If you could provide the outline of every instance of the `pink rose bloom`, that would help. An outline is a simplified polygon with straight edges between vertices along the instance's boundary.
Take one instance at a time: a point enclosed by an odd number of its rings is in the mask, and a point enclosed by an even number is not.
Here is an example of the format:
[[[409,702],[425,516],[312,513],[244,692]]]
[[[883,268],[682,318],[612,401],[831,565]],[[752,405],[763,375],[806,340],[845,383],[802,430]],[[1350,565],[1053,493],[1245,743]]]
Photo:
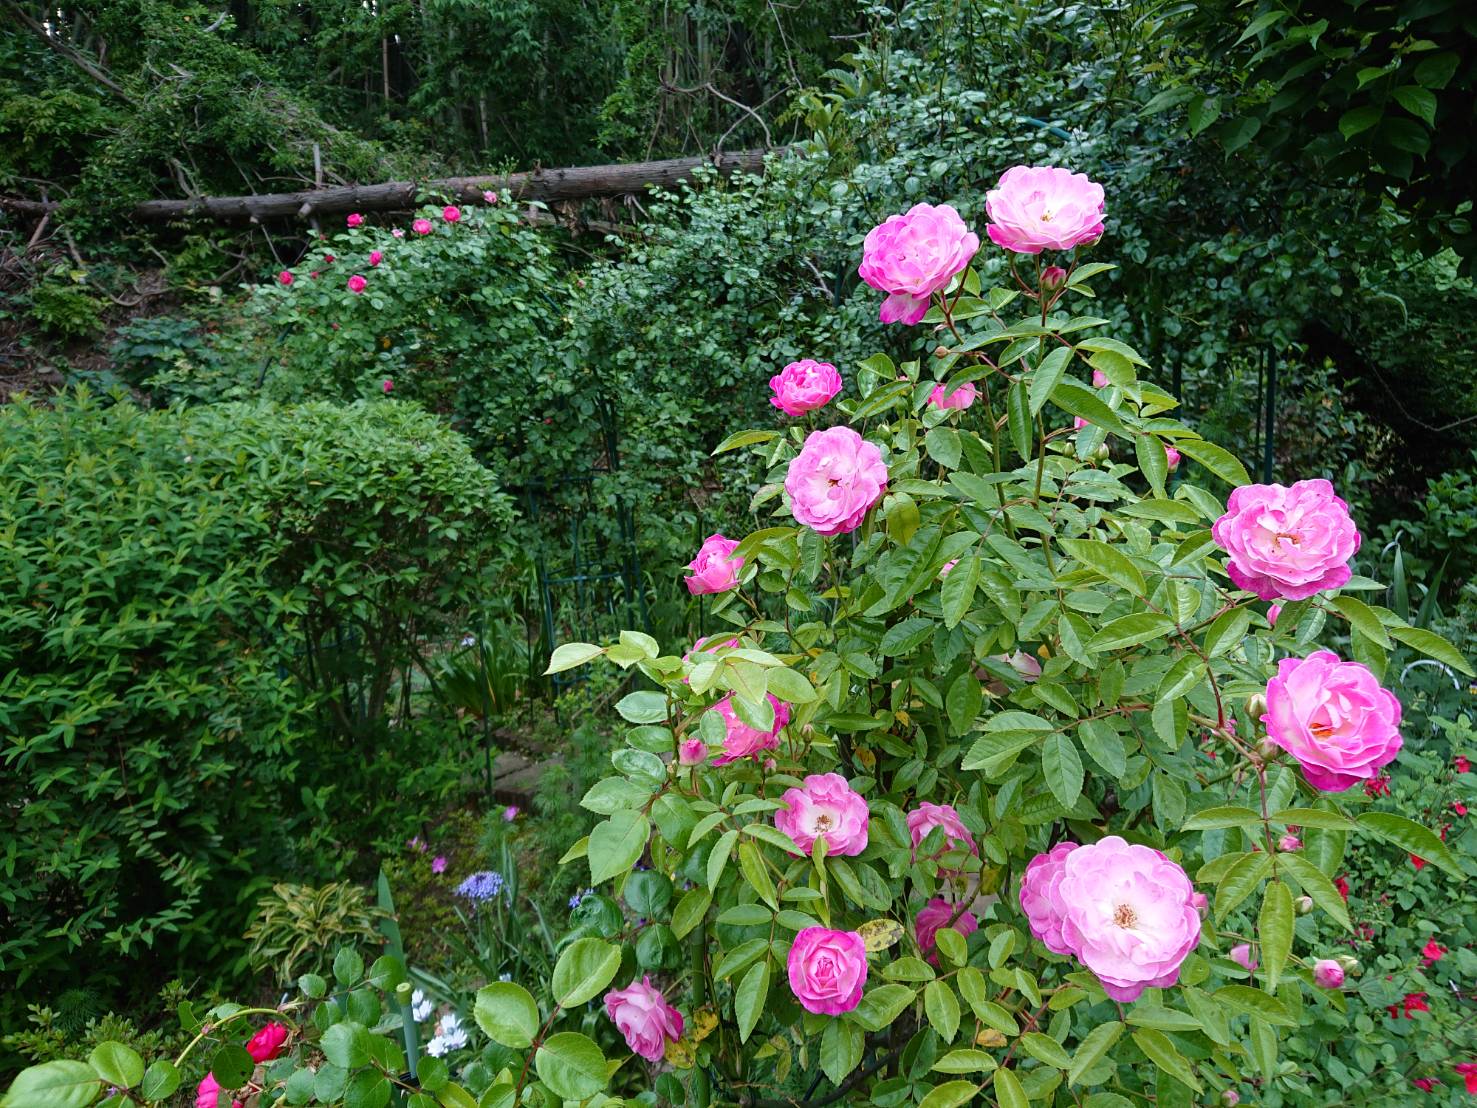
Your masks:
[[[1282,609],[1281,605],[1273,604],[1269,608],[1266,614],[1267,619],[1270,627],[1275,628],[1278,619],[1281,613]]]
[[[1168,470],[1172,473],[1176,471],[1181,463],[1182,457],[1181,453],[1174,447],[1166,445],[1165,450]]]
[[[893,215],[869,232],[863,244],[863,259],[857,272],[870,287],[888,294],[879,310],[882,323],[901,322],[909,326],[918,323],[927,311],[931,296],[947,287],[952,278],[966,268],[979,247],[978,236],[970,232],[956,210],[948,205],[932,206],[920,202],[903,215]]]
[[[1278,850],[1284,852],[1293,852],[1301,849],[1302,845],[1301,840],[1294,834],[1288,833],[1281,836],[1278,841]]]
[[[347,216],[346,223],[349,228],[356,228],[360,226],[364,223],[364,218],[362,214],[358,213],[352,213]]]
[[[387,395],[393,391],[393,381],[390,379],[385,379],[382,383],[382,389]]]
[[[953,849],[964,850],[974,855],[979,851],[970,833],[962,822],[956,809],[952,806],[921,802],[919,807],[907,813],[906,818],[915,858],[918,846],[934,827],[943,828],[947,850]]]
[[[803,1007],[812,1013],[838,1015],[852,1010],[859,1004],[868,970],[865,948],[862,938],[856,932],[838,931],[820,927],[807,927],[798,932],[789,953],[787,967],[791,990]]]
[[[441,874],[446,870],[448,862],[445,856],[438,855],[432,860],[431,869],[434,874]]]
[[[757,757],[761,752],[779,747],[778,734],[788,722],[790,713],[789,705],[769,693],[768,698],[774,714],[774,724],[768,732],[759,731],[746,725],[734,711],[732,705],[733,697],[731,693],[717,702],[710,710],[715,711],[721,716],[725,724],[726,732],[723,744],[723,753],[715,759],[714,764],[721,766],[746,757]]]
[[[399,228],[394,228],[391,232],[392,236],[396,238],[403,238],[405,233],[403,229]]]
[[[958,559],[952,559],[943,565],[936,576],[941,580],[946,577],[958,563]]]
[[[680,741],[678,751],[678,760],[680,765],[687,766],[699,765],[707,760],[707,746],[701,738],[695,738]]]
[[[1243,943],[1232,947],[1229,953],[1229,957],[1249,973],[1254,973],[1259,963],[1252,959],[1249,944]]]
[[[511,805],[504,808],[503,820],[510,823],[515,821],[520,813],[519,807]]]
[[[455,206],[449,205],[443,208],[442,215],[444,220],[449,223],[453,223],[458,222],[461,218],[461,211]]]
[[[1323,792],[1338,792],[1377,777],[1380,769],[1394,760],[1404,743],[1398,729],[1402,709],[1396,696],[1381,687],[1369,668],[1357,662],[1343,662],[1331,651],[1317,651],[1305,659],[1285,658],[1279,662],[1277,675],[1270,680],[1266,692],[1267,712],[1260,719],[1266,724],[1268,741],[1288,752],[1300,765],[1307,782]]]
[[[1104,189],[1084,176],[1058,167],[1013,166],[1002,175],[996,188],[986,193],[987,235],[997,245],[1017,253],[1038,254],[1044,249],[1066,250],[1099,239],[1103,233]]]
[[[371,267],[376,267],[381,263],[383,256],[382,251],[374,250],[369,255],[368,260]]]
[[[808,855],[817,839],[826,840],[828,855],[855,856],[867,847],[869,812],[865,799],[850,787],[845,778],[834,773],[805,776],[802,788],[788,788],[781,798],[786,807],[774,811],[774,822],[777,829],[787,835]]]
[[[971,406],[977,396],[976,386],[971,382],[965,382],[951,392],[947,392],[945,384],[941,383],[935,386],[929,397],[929,405],[942,410],[964,410]]]
[[[804,359],[786,365],[780,373],[770,378],[769,385],[774,394],[770,403],[790,416],[799,416],[822,407],[841,391],[842,379],[834,365],[809,359]]]
[[[489,204],[496,204],[498,201],[498,197],[497,193],[491,190],[485,190],[482,194],[484,201]]]
[[[623,990],[611,990],[604,998],[607,1014],[624,1036],[628,1046],[633,1052],[652,1062],[661,1061],[666,1043],[680,1039],[684,1025],[682,1015],[666,1001],[662,993],[651,985],[649,976],[644,976],[639,983],[634,981]]]
[[[1319,591],[1341,587],[1352,577],[1347,564],[1360,546],[1361,538],[1345,502],[1336,495],[1327,479],[1302,480],[1287,488],[1277,484],[1240,486],[1230,494],[1227,511],[1211,529],[1215,542],[1229,553],[1228,572],[1233,583],[1265,600],[1309,598]]]
[[[348,279],[347,284],[348,290],[357,295],[362,293],[367,285],[367,280],[361,275],[355,274]]]
[[[293,284],[295,278],[290,271],[284,270],[279,273],[278,278],[279,283],[285,288]]]
[[[1064,933],[1065,915],[1058,909],[1061,902],[1059,890],[1064,873],[1064,863],[1067,856],[1078,848],[1078,843],[1064,842],[1056,845],[1048,852],[1036,855],[1028,865],[1021,879],[1019,899],[1032,933],[1053,953],[1064,955],[1074,953]]]
[[[937,966],[936,933],[946,925],[964,937],[978,930],[978,922],[973,913],[966,910],[957,919],[953,919],[958,906],[936,897],[928,901],[915,918],[914,928],[915,938],[928,961]]]
[[[739,575],[744,565],[744,559],[731,557],[739,543],[716,533],[705,540],[696,556],[687,566],[693,572],[684,579],[691,595],[699,595],[725,592],[737,587]]]
[[[259,1064],[273,1060],[281,1054],[283,1045],[288,1037],[288,1030],[283,1024],[270,1022],[260,1028],[246,1044],[246,1050],[253,1060]]]
[[[1345,972],[1342,966],[1337,961],[1330,959],[1321,959],[1316,961],[1313,970],[1314,981],[1317,986],[1324,989],[1337,989],[1342,987],[1345,979]]]
[[[1111,383],[1108,377],[1102,370],[1094,369],[1092,376],[1092,383],[1095,388],[1102,388],[1107,386]]]
[[[848,427],[838,426],[810,433],[800,453],[790,462],[784,483],[795,519],[823,535],[847,534],[859,527],[868,510],[881,500],[886,491],[888,475],[879,448]]]
[[[221,1089],[213,1074],[207,1073],[198,1086],[195,1103],[196,1108],[218,1108],[220,1101]],[[242,1101],[232,1099],[230,1108],[242,1108]]]
[[[1168,987],[1176,982],[1181,964],[1200,939],[1200,917],[1193,904],[1194,889],[1183,869],[1157,850],[1110,836],[1087,846],[1063,843],[1033,860],[1022,880],[1021,901],[1033,934],[1056,953],[1070,953],[1097,975],[1109,997],[1122,1002],[1136,1000],[1147,987]]]
[[[412,225],[412,230],[421,235],[427,235],[433,232],[433,227],[430,221],[425,218],[417,218]]]

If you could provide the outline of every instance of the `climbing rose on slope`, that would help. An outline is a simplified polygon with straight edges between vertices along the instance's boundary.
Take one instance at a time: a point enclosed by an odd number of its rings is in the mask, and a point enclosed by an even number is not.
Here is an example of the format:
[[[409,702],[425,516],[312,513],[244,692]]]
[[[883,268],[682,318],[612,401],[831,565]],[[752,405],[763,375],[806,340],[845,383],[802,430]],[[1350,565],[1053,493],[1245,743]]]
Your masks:
[[[887,470],[878,447],[867,441],[849,427],[839,426],[810,433],[799,454],[790,462],[784,483],[796,520],[823,535],[845,534],[859,527],[868,510],[883,498],[887,487]]]
[[[1298,481],[1290,487],[1278,485],[1245,485],[1231,491],[1226,512],[1212,526],[1213,539],[1229,556],[1227,570],[1233,583],[1265,600],[1309,598],[1320,591],[1341,587],[1352,577],[1347,564],[1360,547],[1361,537],[1344,502],[1326,479]]]
[[[745,560],[731,556],[740,543],[716,533],[707,538],[688,567],[692,572],[684,580],[691,595],[699,595],[721,593],[735,588]]]
[[[865,799],[838,773],[806,775],[801,788],[790,787],[780,798],[785,807],[774,812],[775,827],[794,841],[808,855],[817,839],[825,839],[829,856],[855,856],[867,847],[869,812]]]
[[[824,406],[842,389],[842,378],[834,365],[809,359],[804,359],[786,365],[781,372],[770,379],[769,385],[774,394],[770,403],[790,416],[799,416]]]
[[[1268,741],[1286,751],[1298,762],[1308,783],[1323,792],[1338,792],[1377,777],[1379,770],[1393,760],[1404,745],[1398,729],[1402,710],[1397,698],[1379,685],[1371,670],[1357,662],[1345,662],[1329,651],[1317,651],[1305,659],[1285,658],[1279,662],[1277,675],[1270,680],[1266,692],[1267,712],[1260,719],[1266,724]]]
[[[725,736],[723,742],[723,753],[716,758],[714,764],[721,766],[746,757],[754,757],[766,750],[773,749],[779,745],[778,736],[781,729],[788,723],[790,711],[788,704],[768,693],[768,700],[773,711],[774,720],[772,728],[767,731],[760,731],[743,722],[735,712],[732,705],[733,695],[729,694],[714,704],[711,710],[718,713],[725,725]]]
[[[1200,918],[1193,901],[1194,889],[1183,869],[1157,850],[1110,836],[1090,845],[1061,844],[1031,861],[1021,882],[1020,901],[1034,935],[1055,953],[1070,953],[1097,975],[1109,997],[1119,1001],[1135,1001],[1147,987],[1167,987],[1177,982],[1180,965],[1200,940]]]
[[[1038,254],[1044,249],[1066,250],[1099,239],[1103,233],[1104,192],[1102,187],[1085,176],[1059,167],[1014,166],[1003,174],[995,189],[989,191],[986,198],[987,234],[994,243],[1015,253]]]
[[[910,326],[919,322],[927,311],[931,295],[946,288],[953,277],[965,269],[980,246],[978,236],[969,230],[953,206],[919,203],[902,215],[894,215],[870,231],[863,243],[863,259],[857,271],[870,287],[888,294],[881,307],[880,320],[884,323],[901,322]]]
[[[621,990],[611,990],[604,998],[607,1014],[624,1036],[629,1047],[633,1052],[652,1062],[660,1061],[664,1054],[666,1042],[680,1039],[684,1025],[683,1017],[650,982],[649,975]]]
[[[812,1013],[838,1015],[856,1008],[861,998],[868,970],[864,943],[859,934],[808,926],[797,934],[788,956],[787,969],[791,990],[804,1008]]]

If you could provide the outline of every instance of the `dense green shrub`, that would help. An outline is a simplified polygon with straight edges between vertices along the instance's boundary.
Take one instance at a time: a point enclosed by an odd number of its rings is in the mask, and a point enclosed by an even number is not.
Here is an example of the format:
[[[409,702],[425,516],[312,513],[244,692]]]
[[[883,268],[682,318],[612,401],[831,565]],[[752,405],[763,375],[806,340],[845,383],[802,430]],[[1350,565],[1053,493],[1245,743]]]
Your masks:
[[[0,411],[0,573],[11,583],[0,606],[1,826],[9,855],[0,884],[0,970],[15,981],[42,976],[57,989],[75,949],[166,960],[187,948],[200,963],[213,963],[240,933],[253,896],[278,876],[339,868],[376,833],[387,835],[407,792],[450,789],[459,777],[437,721],[408,718],[409,670],[420,650],[476,595],[508,503],[456,434],[411,405],[390,401],[341,407],[242,405],[151,413],[77,392],[46,408],[22,401]],[[113,957],[78,967],[95,987],[108,987],[126,967]],[[384,710],[396,686],[404,689],[394,732]],[[345,815],[333,828],[318,823],[327,806]]]

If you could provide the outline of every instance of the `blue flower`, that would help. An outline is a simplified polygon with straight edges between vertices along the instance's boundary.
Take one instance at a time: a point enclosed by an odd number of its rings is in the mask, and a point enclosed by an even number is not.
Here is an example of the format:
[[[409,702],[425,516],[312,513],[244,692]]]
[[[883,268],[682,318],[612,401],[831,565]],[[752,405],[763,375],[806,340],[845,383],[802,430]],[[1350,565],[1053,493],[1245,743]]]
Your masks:
[[[505,883],[501,874],[493,871],[481,871],[468,876],[455,890],[457,894],[475,902],[491,900],[503,891]]]

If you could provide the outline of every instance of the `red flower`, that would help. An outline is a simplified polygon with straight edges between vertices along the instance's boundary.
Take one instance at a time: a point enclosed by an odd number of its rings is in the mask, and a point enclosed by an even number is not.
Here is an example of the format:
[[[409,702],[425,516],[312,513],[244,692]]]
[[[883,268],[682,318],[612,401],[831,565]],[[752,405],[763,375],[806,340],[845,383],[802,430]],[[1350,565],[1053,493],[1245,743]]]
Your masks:
[[[1430,1012],[1427,1002],[1427,993],[1423,992],[1407,993],[1403,999],[1405,1019],[1411,1018],[1411,1012],[1416,1011]]]
[[[1417,1087],[1428,1093],[1432,1092],[1435,1086],[1441,1083],[1433,1078],[1417,1078],[1413,1080],[1413,1084]]]
[[[331,264],[335,261],[335,256],[330,253],[326,253],[324,256],[326,263]]]
[[[1375,778],[1365,783],[1364,790],[1371,798],[1390,795],[1390,779],[1388,775],[1382,773]]]
[[[288,1029],[282,1024],[272,1022],[266,1024],[256,1032],[246,1045],[246,1050],[255,1062],[262,1063],[275,1059],[281,1052],[288,1035]]]
[[[1462,801],[1454,801],[1452,804],[1452,808],[1459,816],[1466,816],[1468,812],[1467,806]]]
[[[1441,959],[1448,949],[1438,944],[1434,938],[1430,938],[1422,949],[1421,954],[1423,963],[1427,968]]]
[[[1457,1074],[1465,1079],[1466,1092],[1473,1095],[1477,1095],[1477,1062],[1467,1062],[1454,1065],[1454,1070]]]
[[[1409,856],[1411,863],[1418,873],[1427,864],[1425,860],[1413,854]]]
[[[1336,879],[1334,883],[1342,898],[1347,902],[1349,895],[1350,887],[1346,877],[1341,876]]]
[[[1464,774],[1469,773],[1471,768],[1469,760],[1465,757],[1459,755],[1453,758],[1453,764],[1457,773]]]

